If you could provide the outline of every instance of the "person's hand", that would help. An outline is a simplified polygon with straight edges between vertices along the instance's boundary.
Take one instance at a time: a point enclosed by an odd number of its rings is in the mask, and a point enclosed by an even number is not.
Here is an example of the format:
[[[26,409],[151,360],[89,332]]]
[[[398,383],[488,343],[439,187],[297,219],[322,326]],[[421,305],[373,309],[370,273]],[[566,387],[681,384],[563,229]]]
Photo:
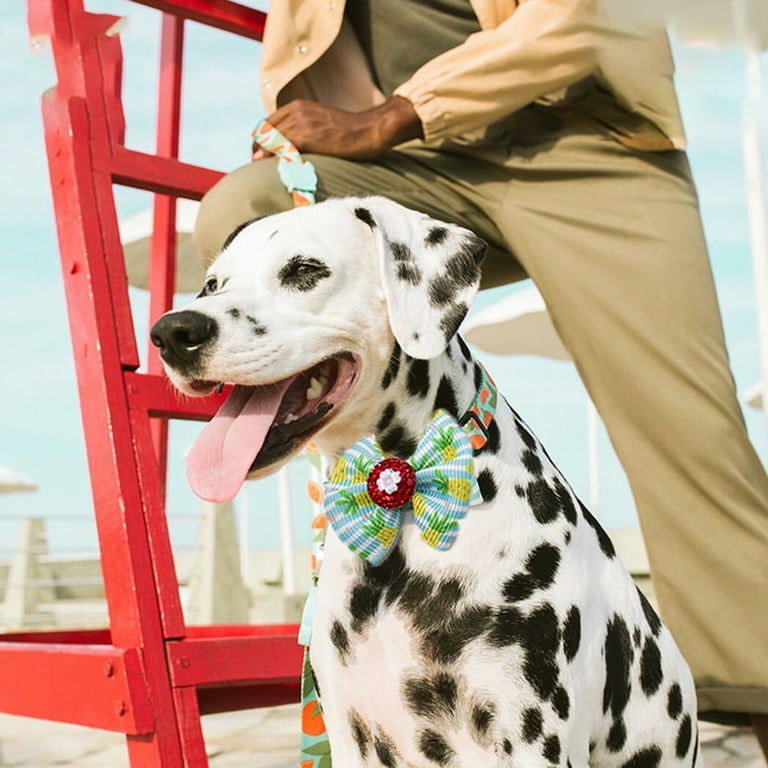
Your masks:
[[[373,109],[355,113],[337,109],[306,100],[295,100],[280,108],[267,118],[268,122],[293,143],[300,152],[329,155],[349,159],[364,160],[373,159],[392,147],[405,141],[423,136],[421,123],[411,103],[400,97],[393,97]],[[253,160],[262,159],[270,154],[254,146]]]

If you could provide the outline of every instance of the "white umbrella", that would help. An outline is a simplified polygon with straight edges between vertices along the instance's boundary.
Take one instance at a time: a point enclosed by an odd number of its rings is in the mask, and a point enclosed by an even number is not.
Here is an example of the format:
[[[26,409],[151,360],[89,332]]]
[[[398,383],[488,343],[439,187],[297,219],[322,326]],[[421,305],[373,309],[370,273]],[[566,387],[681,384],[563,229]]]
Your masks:
[[[176,203],[176,226],[177,244],[175,286],[177,292],[186,293],[197,293],[203,284],[205,271],[199,254],[192,238],[199,202],[179,197]],[[119,232],[123,248],[129,284],[146,289],[148,284],[148,272],[150,245],[153,228],[153,210],[149,208],[118,222]]]
[[[511,294],[468,319],[462,328],[462,334],[467,341],[490,353],[502,355],[533,355],[566,361],[572,360],[552,323],[543,298],[534,286]],[[590,505],[596,515],[599,510],[599,491],[598,418],[593,402],[588,398],[588,434]]]
[[[37,486],[33,480],[27,476],[6,466],[0,466],[0,493],[24,491],[32,491],[37,489]]]
[[[764,389],[768,389],[768,220],[763,159],[760,135],[760,123],[767,111],[763,94],[761,54],[768,45],[768,2],[763,0],[650,0],[602,0],[610,17],[618,23],[645,23],[669,27],[683,42],[716,45],[740,44],[745,49],[747,91],[742,112],[742,145],[746,182],[759,344],[761,379]],[[764,410],[768,429],[768,409]]]

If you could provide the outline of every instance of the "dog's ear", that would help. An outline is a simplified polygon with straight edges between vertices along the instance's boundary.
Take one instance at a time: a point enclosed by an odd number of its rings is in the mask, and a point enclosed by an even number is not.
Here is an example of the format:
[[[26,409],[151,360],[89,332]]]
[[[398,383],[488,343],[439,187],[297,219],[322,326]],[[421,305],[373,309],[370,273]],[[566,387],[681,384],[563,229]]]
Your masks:
[[[442,222],[406,208],[385,198],[373,197],[355,201],[353,213],[372,230],[377,244],[381,282],[387,301],[390,324],[395,337],[404,351],[413,358],[430,359],[440,354],[459,327],[479,286],[481,274],[480,266],[487,247],[485,241],[466,229],[459,226]]]

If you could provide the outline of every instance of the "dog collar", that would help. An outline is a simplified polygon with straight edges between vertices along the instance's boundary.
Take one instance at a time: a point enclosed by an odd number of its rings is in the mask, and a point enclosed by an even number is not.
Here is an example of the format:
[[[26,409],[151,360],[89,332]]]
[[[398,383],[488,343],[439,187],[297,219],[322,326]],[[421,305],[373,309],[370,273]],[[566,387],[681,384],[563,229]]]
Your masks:
[[[474,398],[470,406],[463,416],[459,419],[459,423],[467,434],[474,450],[481,450],[489,440],[489,431],[490,425],[494,418],[497,404],[497,388],[493,380],[481,364],[476,362],[480,375],[480,383]]]

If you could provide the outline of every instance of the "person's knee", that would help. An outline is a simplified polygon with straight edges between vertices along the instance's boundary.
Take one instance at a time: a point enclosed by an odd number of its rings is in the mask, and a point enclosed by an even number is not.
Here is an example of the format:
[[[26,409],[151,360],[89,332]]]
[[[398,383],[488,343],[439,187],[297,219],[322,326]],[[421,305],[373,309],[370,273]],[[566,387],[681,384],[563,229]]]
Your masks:
[[[196,245],[206,267],[210,264],[221,249],[226,239],[235,228],[252,219],[289,209],[293,204],[292,197],[279,181],[275,159],[265,159],[239,168],[225,176],[210,189],[202,199],[193,234]]]

